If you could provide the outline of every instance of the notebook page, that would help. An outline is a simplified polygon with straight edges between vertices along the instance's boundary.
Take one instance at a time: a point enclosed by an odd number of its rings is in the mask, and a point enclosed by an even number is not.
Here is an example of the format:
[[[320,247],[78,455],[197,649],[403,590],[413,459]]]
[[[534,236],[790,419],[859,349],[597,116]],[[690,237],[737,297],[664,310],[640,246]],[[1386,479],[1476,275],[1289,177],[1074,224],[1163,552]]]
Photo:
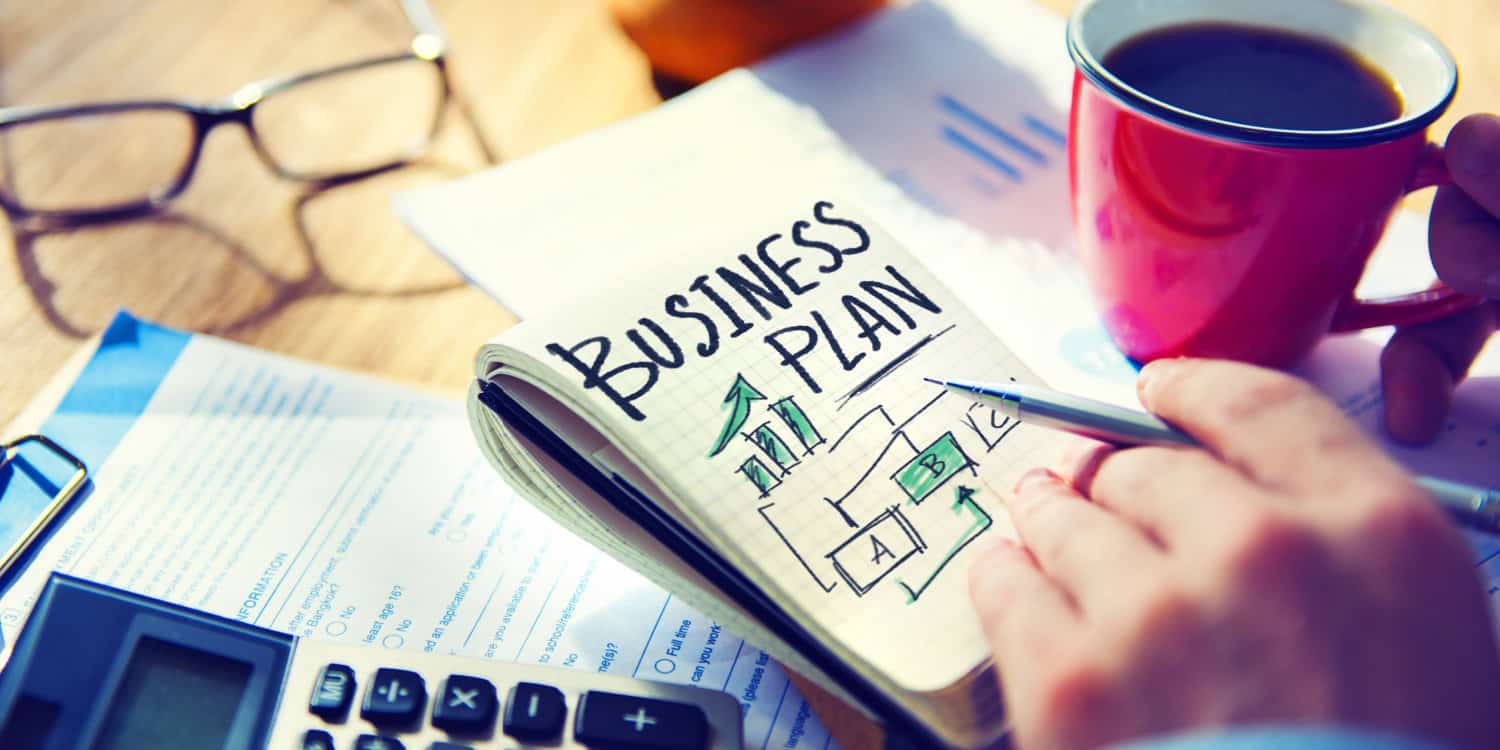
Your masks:
[[[987,651],[967,598],[966,569],[975,541],[988,534],[1012,534],[1001,498],[1022,471],[1053,458],[1057,435],[1018,424],[922,380],[923,376],[1026,381],[1036,380],[927,269],[849,202],[817,197],[737,199],[645,238],[634,283],[579,297],[576,309],[528,321],[506,333],[483,356],[551,368],[565,398],[583,399],[599,426],[678,503],[678,511],[731,562],[746,570],[798,615],[906,690],[928,691],[951,685],[985,659]]]

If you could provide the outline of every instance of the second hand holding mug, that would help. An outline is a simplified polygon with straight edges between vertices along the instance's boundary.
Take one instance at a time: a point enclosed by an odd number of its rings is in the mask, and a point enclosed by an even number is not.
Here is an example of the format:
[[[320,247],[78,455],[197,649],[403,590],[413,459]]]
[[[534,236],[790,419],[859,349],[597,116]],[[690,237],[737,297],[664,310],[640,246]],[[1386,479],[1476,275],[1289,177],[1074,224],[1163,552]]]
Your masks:
[[[1349,0],[1166,0],[1162,2],[1082,1],[1069,20],[1067,43],[1076,66],[1069,137],[1070,179],[1081,260],[1107,331],[1127,355],[1140,361],[1180,355],[1230,358],[1276,366],[1293,364],[1326,333],[1431,320],[1478,303],[1441,285],[1378,301],[1357,299],[1353,293],[1367,261],[1404,194],[1448,181],[1440,147],[1428,143],[1425,130],[1450,104],[1457,86],[1457,68],[1449,52],[1430,34],[1394,11]],[[1315,37],[1353,53],[1389,78],[1402,102],[1400,113],[1384,122],[1337,130],[1297,130],[1222,119],[1152,97],[1116,75],[1101,62],[1124,43],[1152,32],[1210,21]]]

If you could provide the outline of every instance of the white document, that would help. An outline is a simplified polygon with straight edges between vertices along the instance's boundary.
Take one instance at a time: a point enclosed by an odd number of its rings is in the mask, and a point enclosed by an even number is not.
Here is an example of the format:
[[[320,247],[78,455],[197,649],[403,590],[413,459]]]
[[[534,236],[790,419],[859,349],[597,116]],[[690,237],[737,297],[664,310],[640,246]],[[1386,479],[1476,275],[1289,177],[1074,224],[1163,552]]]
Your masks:
[[[830,737],[780,667],[757,650],[548,520],[503,484],[477,451],[462,407],[453,401],[199,335],[187,341],[150,399],[102,465],[93,466],[95,490],[0,601],[0,628],[11,645],[48,573],[54,569],[302,637],[589,670],[722,689],[737,697],[745,708],[746,746],[827,748]],[[109,388],[111,370],[87,371],[74,391]],[[129,356],[114,360],[115,367],[130,367]]]

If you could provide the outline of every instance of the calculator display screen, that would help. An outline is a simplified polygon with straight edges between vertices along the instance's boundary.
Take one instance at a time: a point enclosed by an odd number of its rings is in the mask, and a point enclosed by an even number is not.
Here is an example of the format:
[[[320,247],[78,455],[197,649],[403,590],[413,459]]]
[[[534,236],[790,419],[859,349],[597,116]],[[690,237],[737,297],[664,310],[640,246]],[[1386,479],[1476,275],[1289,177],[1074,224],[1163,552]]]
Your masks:
[[[144,636],[137,643],[122,680],[113,696],[94,750],[156,750],[162,748],[218,748],[224,745],[253,670],[250,664],[192,648]]]

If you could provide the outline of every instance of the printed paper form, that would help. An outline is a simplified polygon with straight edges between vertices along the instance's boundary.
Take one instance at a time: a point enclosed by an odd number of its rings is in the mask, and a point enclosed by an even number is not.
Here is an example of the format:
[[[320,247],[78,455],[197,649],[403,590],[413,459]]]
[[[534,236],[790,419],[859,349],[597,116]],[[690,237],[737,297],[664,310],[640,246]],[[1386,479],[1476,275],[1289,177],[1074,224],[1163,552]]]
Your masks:
[[[1062,19],[1023,0],[943,0],[910,4],[755,67],[728,74],[641,116],[509,165],[398,197],[397,208],[410,226],[475,282],[524,317],[538,314],[587,283],[587,273],[605,277],[629,273],[639,260],[619,238],[638,237],[665,219],[688,217],[726,175],[825,186],[858,199],[1050,385],[1134,407],[1134,370],[1104,334],[1071,261],[1073,241],[1067,203],[1064,133],[1072,68],[1062,44]],[[1459,392],[1452,429],[1422,452],[1385,444],[1412,468],[1496,486],[1500,481],[1500,421],[1494,384],[1500,381],[1500,346],[1492,344]],[[1379,436],[1378,349],[1389,329],[1326,342],[1303,371]],[[1425,260],[1425,219],[1402,212],[1378,252],[1363,291],[1371,294],[1407,291],[1431,274]],[[1489,560],[1490,579],[1500,586],[1500,562]]]
[[[655,252],[638,283],[602,295],[583,292],[575,309],[531,319],[495,340],[552,370],[544,381],[564,387],[561,398],[590,404],[590,416],[670,497],[697,533],[804,622],[816,622],[831,641],[908,691],[929,692],[955,684],[989,655],[967,597],[968,546],[985,533],[1013,534],[1003,512],[1003,495],[1023,470],[1053,460],[1058,433],[1028,428],[922,379],[936,371],[1034,381],[1033,376],[941,284],[868,217],[837,197],[741,195],[678,225],[658,227],[648,238]],[[507,356],[497,348],[483,355],[482,372]],[[507,357],[539,379],[526,357]]]
[[[455,402],[200,336],[189,340],[148,405],[94,476],[98,488],[0,602],[0,626],[11,645],[46,574],[54,568],[297,635],[391,649],[402,648],[600,671],[727,690],[745,705],[747,747],[828,747],[829,736],[775,661],[545,519],[501,483],[478,453],[460,406]]]

